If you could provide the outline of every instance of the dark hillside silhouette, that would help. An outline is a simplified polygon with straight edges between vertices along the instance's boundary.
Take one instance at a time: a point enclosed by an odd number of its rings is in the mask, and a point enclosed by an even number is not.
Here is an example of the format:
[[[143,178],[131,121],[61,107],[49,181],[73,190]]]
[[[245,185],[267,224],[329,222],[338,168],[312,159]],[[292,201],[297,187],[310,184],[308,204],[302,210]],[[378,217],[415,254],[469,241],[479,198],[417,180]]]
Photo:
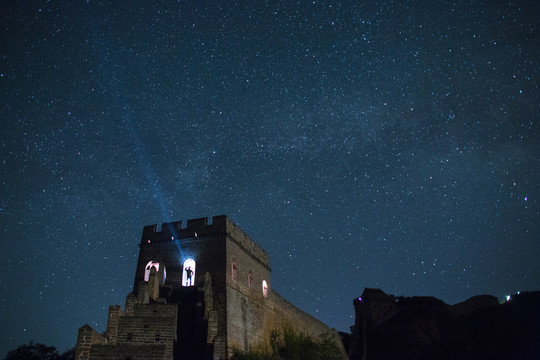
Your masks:
[[[349,354],[351,360],[422,359],[442,360],[477,359],[540,359],[540,292],[516,294],[507,302],[500,304],[495,297],[483,295],[474,297],[464,302],[451,306],[433,297],[421,297],[401,298],[386,294],[378,289],[366,289],[361,297],[355,300],[356,323],[353,329],[352,340]]]

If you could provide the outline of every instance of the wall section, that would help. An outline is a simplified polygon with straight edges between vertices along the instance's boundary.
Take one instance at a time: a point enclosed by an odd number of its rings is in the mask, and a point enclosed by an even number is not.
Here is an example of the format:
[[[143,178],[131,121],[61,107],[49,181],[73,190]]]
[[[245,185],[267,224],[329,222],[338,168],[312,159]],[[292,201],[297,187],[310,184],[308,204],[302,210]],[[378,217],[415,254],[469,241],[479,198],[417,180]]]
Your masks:
[[[336,330],[330,328],[322,322],[299,309],[278,294],[272,291],[270,277],[271,273],[268,254],[236,225],[227,219],[226,261],[227,307],[227,341],[230,355],[234,348],[243,351],[249,351],[261,348],[271,350],[270,338],[275,331],[282,333],[287,328],[299,333],[309,336],[315,340],[319,340],[322,335],[330,336],[342,351],[343,359],[348,359],[341,340]],[[263,293],[262,281],[266,281],[268,288],[267,297]]]

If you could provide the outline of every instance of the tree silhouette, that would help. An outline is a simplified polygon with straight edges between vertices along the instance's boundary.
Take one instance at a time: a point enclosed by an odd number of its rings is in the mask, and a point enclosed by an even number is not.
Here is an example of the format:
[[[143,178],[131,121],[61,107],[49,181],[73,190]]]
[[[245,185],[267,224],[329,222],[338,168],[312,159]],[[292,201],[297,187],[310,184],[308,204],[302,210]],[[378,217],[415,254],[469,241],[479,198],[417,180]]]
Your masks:
[[[20,345],[17,349],[10,351],[7,355],[6,360],[70,360],[74,359],[74,349],[70,349],[62,354],[59,354],[57,349],[53,346],[49,346],[42,344],[38,343],[34,344],[31,340],[29,344]]]

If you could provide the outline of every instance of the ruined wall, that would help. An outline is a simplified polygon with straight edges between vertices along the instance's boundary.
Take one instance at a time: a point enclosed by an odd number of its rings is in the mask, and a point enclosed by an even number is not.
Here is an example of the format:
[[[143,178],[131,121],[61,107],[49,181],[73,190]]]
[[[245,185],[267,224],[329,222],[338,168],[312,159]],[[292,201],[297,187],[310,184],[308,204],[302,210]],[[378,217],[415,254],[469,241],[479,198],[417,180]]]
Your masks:
[[[173,344],[176,339],[177,321],[177,304],[153,303],[155,304],[133,304],[131,310],[128,314],[123,313],[118,305],[110,306],[106,337],[101,335],[87,325],[83,326],[79,331],[75,359],[83,360],[104,359],[173,359]],[[134,296],[130,294],[128,298]]]
[[[115,343],[117,340],[117,335],[120,318],[123,314],[120,306],[118,305],[109,305],[109,311],[107,325],[105,336],[108,343]]]
[[[77,342],[75,353],[75,359],[84,360],[88,360],[90,357],[90,352],[91,348],[97,344],[103,344],[106,342],[106,338],[86,324],[80,328],[78,333]]]
[[[165,345],[165,354],[167,358],[172,358],[173,348],[173,343],[176,339],[177,317],[177,304],[163,304],[158,303],[154,304],[136,304],[134,308],[134,316],[121,316],[119,320],[117,338],[117,344],[135,345],[139,346],[144,345]]]

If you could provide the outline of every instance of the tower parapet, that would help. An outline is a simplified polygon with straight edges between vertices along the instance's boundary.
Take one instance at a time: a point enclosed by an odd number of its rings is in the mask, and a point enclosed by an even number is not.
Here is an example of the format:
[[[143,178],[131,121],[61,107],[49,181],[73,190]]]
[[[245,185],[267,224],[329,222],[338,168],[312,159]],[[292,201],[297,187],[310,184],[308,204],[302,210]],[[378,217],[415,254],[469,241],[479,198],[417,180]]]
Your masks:
[[[162,241],[179,240],[189,238],[194,238],[206,236],[213,234],[225,233],[229,219],[225,215],[214,216],[211,222],[209,222],[209,218],[202,218],[187,220],[187,226],[181,226],[183,225],[182,221],[169,222],[161,224],[161,227],[158,231],[158,225],[156,224],[145,226],[143,229],[141,244],[145,244],[158,241]]]

